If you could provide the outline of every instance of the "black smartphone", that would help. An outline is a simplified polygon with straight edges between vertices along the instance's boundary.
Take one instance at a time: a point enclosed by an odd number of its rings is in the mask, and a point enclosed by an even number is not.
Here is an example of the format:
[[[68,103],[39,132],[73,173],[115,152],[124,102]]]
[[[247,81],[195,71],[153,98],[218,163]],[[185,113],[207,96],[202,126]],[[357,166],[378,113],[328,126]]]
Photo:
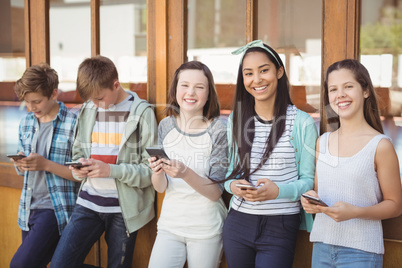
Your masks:
[[[7,154],[7,157],[11,158],[16,161],[17,160],[19,160],[26,157],[25,155],[15,154]]]
[[[327,204],[320,199],[306,194],[302,194],[302,196],[307,199],[308,199],[309,202],[316,205],[319,205],[327,207]]]
[[[77,169],[81,169],[82,167],[86,167],[90,165],[84,165],[80,162],[74,161],[72,162],[65,162],[65,165],[68,165],[73,167]]]
[[[235,183],[236,187],[241,188],[241,190],[246,190],[248,189],[253,190],[257,190],[257,187],[256,187],[252,185],[246,184],[236,183],[236,185]]]
[[[170,160],[170,159],[167,155],[163,149],[164,148],[158,147],[147,147],[145,148],[149,155],[152,156],[156,157],[157,159],[164,158],[168,160]]]

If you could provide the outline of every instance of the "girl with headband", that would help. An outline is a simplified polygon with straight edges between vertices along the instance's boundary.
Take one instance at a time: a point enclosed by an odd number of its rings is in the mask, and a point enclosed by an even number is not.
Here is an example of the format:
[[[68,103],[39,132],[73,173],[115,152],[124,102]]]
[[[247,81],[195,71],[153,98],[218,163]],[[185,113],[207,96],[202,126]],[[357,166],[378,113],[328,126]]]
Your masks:
[[[228,120],[229,160],[229,167],[224,188],[233,195],[228,216],[225,222],[223,232],[223,242],[225,255],[230,268],[237,267],[292,267],[298,231],[299,227],[310,230],[312,223],[312,215],[304,214],[300,202],[300,195],[313,188],[315,165],[315,147],[317,132],[314,120],[306,113],[296,108],[291,102],[289,92],[289,82],[282,61],[276,51],[259,40],[256,40],[233,52],[233,54],[243,53],[239,67],[233,111]]]

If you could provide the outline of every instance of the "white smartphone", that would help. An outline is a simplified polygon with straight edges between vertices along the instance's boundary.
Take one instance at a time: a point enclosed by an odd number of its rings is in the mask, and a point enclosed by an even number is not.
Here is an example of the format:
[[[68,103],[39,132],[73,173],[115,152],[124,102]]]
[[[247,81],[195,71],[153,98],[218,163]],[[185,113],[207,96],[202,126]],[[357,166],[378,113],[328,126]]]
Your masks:
[[[316,205],[319,205],[327,207],[327,204],[320,199],[306,194],[302,194],[302,196],[307,199],[308,199],[309,202]]]
[[[241,188],[241,190],[246,190],[248,189],[253,190],[257,190],[258,188],[252,185],[246,184],[236,183],[236,185],[235,183],[236,187]]]

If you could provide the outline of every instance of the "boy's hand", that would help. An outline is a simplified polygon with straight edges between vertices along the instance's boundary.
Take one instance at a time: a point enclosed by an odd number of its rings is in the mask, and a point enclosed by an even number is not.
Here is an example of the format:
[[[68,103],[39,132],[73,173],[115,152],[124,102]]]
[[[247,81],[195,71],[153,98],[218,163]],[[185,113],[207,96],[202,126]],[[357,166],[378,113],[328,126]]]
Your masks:
[[[75,177],[82,179],[86,177],[87,177],[89,170],[87,168],[89,167],[83,167],[79,169],[80,168],[74,168],[73,166],[69,166],[70,171],[71,170]],[[84,158],[83,158],[81,158],[77,161],[83,163],[85,166],[86,162]]]
[[[31,153],[29,156],[17,161],[22,165],[17,165],[21,170],[26,171],[36,171],[47,170],[47,165],[49,160],[42,156],[42,155],[35,153]]]
[[[24,172],[26,170],[22,168],[24,167],[22,166],[26,165],[20,161],[23,159],[15,160],[12,158],[10,158],[10,160],[13,164],[14,162],[14,164],[20,172]],[[18,154],[23,155],[25,155],[23,151],[19,151],[21,152],[18,152]]]
[[[84,167],[80,169],[83,171],[88,170],[87,177],[92,178],[105,178],[110,177],[110,174],[111,170],[110,165],[102,161],[90,158],[81,163],[83,163],[83,165],[89,165],[88,167]]]

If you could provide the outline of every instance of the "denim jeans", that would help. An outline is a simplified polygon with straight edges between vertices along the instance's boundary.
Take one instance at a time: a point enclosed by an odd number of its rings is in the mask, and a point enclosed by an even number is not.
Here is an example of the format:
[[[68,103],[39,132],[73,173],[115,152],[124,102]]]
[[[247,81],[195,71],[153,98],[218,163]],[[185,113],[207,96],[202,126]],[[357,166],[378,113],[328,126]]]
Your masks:
[[[63,232],[51,262],[51,267],[57,268],[88,267],[88,265],[83,265],[84,260],[93,245],[105,231],[105,238],[108,248],[108,263],[107,267],[131,267],[133,254],[137,232],[127,235],[123,217],[121,213],[99,213],[76,204],[71,218]]]
[[[45,268],[50,261],[60,238],[58,229],[58,225],[54,210],[50,209],[35,209],[30,212],[28,225],[30,229],[29,231],[22,231],[22,243],[13,257],[10,263],[10,268]]]
[[[335,268],[381,268],[383,261],[383,255],[364,251],[352,248],[345,247],[332,245],[318,242],[315,242],[313,246],[312,264],[312,268],[332,267]]]
[[[232,268],[259,267],[292,267],[296,244],[297,235],[300,222],[300,214],[271,216],[247,214],[231,209],[225,221],[223,229],[223,245],[228,267]]]

